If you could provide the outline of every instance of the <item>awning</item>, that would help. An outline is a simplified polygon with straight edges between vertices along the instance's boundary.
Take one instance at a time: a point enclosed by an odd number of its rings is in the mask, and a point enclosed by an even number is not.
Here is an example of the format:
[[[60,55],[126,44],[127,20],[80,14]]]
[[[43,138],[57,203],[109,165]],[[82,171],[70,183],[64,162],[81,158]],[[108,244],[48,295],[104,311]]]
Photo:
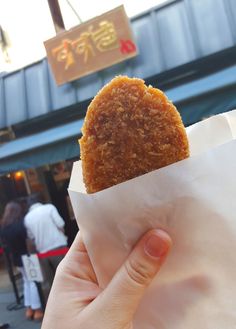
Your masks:
[[[165,90],[167,95],[173,102],[177,103],[189,100],[197,97],[201,97],[202,95],[211,93],[216,90],[221,90],[236,84],[236,65],[232,66],[206,76],[175,87],[170,89]]]
[[[195,80],[165,91],[167,95],[175,104],[181,114],[185,126],[188,126],[201,120],[214,115],[232,110],[236,108],[236,65],[230,67],[217,72]]]
[[[4,174],[15,171],[34,167],[38,167],[42,165],[55,163],[67,159],[75,157],[79,157],[80,151],[79,149],[78,138],[81,134],[81,130],[83,122],[83,119],[57,127],[32,135],[14,140],[0,146],[0,174]]]
[[[77,140],[80,134],[81,128],[83,123],[83,119],[81,119],[46,131],[12,141],[0,146],[0,175],[14,171],[26,169],[43,165],[55,163],[63,160],[75,157],[79,157],[79,146]],[[165,91],[170,99],[174,102],[181,114],[184,124],[187,126],[212,115],[232,110],[236,108],[236,65],[231,67],[201,78],[195,80]]]
[[[185,126],[188,126],[211,116],[236,109],[236,83],[235,85],[229,86],[225,88],[215,90],[210,93],[206,93],[180,102],[175,103],[177,107],[181,114]]]

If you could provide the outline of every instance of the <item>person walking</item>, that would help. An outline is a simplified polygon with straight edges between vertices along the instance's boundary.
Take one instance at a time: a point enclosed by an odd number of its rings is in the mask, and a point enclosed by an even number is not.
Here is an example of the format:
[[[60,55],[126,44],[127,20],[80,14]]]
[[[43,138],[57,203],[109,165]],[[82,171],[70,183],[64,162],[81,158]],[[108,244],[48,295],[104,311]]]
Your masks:
[[[26,312],[25,314],[27,319],[32,319],[37,321],[42,320],[43,316],[40,300],[37,288],[34,282],[28,280],[23,266],[21,256],[28,253],[26,241],[27,235],[23,219],[22,209],[19,203],[12,201],[6,205],[3,216],[1,222],[1,229],[0,234],[3,245],[8,249],[12,257],[13,263],[20,271],[22,275],[23,280],[24,298],[24,304],[26,308]]]
[[[44,279],[43,285],[43,289],[46,299],[50,291],[57,267],[61,260],[63,260],[65,247],[67,247],[67,238],[64,233],[64,220],[59,214],[56,208],[53,204],[43,204],[40,202],[35,202],[33,201],[24,219],[25,226],[27,230],[27,234],[29,238],[33,240],[37,251],[40,255],[40,260],[42,267]]]

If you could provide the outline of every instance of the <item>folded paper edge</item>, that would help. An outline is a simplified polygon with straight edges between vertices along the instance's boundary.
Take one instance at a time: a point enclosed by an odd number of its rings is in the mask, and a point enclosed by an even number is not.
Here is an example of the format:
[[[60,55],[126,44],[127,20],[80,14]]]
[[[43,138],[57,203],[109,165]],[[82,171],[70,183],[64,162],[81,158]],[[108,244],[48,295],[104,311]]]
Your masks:
[[[82,165],[81,160],[74,162],[73,165],[71,176],[69,184],[68,191],[73,191],[82,193],[86,193],[86,190],[83,182],[82,169]]]

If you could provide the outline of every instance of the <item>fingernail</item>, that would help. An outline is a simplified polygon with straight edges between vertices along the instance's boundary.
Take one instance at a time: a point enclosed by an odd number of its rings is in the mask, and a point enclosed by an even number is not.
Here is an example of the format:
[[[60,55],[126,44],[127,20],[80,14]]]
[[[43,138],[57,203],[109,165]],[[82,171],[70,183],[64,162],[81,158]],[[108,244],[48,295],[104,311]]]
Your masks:
[[[164,232],[156,232],[156,233],[150,236],[145,243],[145,247],[144,248],[146,253],[151,256],[154,257],[159,258],[166,254],[170,246],[170,244],[169,242],[164,235],[167,234]]]

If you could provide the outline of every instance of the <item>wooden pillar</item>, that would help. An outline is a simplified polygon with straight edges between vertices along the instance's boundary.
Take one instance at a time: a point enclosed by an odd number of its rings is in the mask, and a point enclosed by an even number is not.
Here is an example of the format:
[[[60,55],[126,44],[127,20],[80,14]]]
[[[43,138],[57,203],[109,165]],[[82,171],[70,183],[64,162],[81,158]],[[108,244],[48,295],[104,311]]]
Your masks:
[[[60,8],[60,6],[58,2],[58,0],[48,0],[48,2],[51,14],[55,29],[56,33],[57,34],[65,30],[65,27],[62,15]]]

